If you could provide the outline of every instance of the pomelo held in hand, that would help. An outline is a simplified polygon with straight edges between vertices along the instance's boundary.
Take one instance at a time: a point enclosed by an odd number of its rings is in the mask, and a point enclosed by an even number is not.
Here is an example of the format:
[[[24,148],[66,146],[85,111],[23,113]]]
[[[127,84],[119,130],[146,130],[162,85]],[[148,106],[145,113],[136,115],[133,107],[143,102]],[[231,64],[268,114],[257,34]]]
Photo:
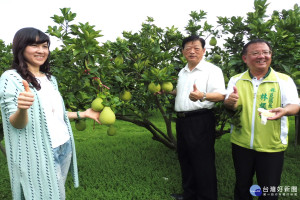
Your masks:
[[[86,129],[86,124],[85,120],[76,120],[75,123],[75,127],[78,131],[82,131]]]
[[[155,93],[160,91],[161,89],[161,88],[160,84],[156,84],[152,82],[148,85],[148,89],[151,93]]]
[[[107,130],[107,135],[112,136],[116,135],[116,131],[117,131],[116,127],[112,125],[111,124]]]
[[[124,90],[120,95],[120,99],[124,101],[129,101],[132,97],[131,93],[128,91]]]
[[[170,82],[164,82],[162,85],[162,90],[166,92],[171,92],[173,89],[173,84]]]
[[[104,107],[102,103],[103,101],[103,99],[99,97],[95,98],[97,99],[94,99],[91,105],[91,107],[94,111],[98,112],[102,110]]]
[[[100,114],[99,119],[100,123],[104,125],[111,125],[115,123],[116,117],[114,113],[111,109],[110,107],[104,107],[104,108]]]

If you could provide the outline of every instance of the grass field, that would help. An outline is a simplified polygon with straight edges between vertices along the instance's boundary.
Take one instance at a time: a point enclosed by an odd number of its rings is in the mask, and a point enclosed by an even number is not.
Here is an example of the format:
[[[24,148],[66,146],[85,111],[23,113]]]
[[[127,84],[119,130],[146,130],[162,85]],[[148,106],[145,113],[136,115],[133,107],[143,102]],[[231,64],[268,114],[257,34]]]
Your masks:
[[[71,176],[69,176],[66,185],[67,199],[76,200],[171,200],[170,194],[176,192],[181,192],[181,178],[179,165],[176,153],[163,145],[151,139],[151,135],[147,130],[123,121],[117,121],[115,125],[119,128],[116,136],[108,136],[106,133],[107,127],[98,125],[93,130],[93,122],[87,119],[88,127],[84,132],[77,132],[74,127],[74,122],[72,123],[76,144],[78,163],[80,186],[81,187],[74,189]],[[220,139],[216,140],[216,160],[218,183],[219,200],[232,200],[233,191],[235,179],[231,152],[230,135],[226,134]],[[285,154],[285,159],[284,168],[281,185],[290,187],[295,186],[300,190],[300,172],[299,165],[300,146],[294,147],[294,124],[291,123],[291,127],[289,137],[290,144]],[[11,200],[11,195],[6,158],[0,153],[0,200]],[[288,200],[292,200],[299,199],[300,191],[297,196],[291,196],[287,193],[279,199]],[[157,116],[153,116],[153,121],[159,126],[164,127],[163,121]]]

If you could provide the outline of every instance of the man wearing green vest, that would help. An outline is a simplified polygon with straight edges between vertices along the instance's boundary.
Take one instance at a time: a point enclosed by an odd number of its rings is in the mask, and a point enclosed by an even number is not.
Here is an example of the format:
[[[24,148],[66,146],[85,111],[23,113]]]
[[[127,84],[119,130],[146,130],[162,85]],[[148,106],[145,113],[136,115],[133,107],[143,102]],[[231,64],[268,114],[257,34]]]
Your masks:
[[[245,200],[252,199],[252,196],[260,196],[259,199],[278,199],[277,189],[280,184],[281,175],[283,166],[284,154],[288,144],[288,120],[287,116],[299,113],[299,101],[296,86],[291,78],[284,74],[275,71],[270,67],[272,59],[272,49],[269,43],[261,39],[256,39],[249,42],[243,47],[242,58],[248,67],[248,70],[231,78],[228,84],[228,94],[223,102],[228,109],[236,110],[239,105],[242,110],[240,116],[242,128],[232,127],[231,141],[232,143],[232,153],[235,170],[236,180],[234,195],[234,200]],[[253,186],[253,177],[256,172],[258,185]]]

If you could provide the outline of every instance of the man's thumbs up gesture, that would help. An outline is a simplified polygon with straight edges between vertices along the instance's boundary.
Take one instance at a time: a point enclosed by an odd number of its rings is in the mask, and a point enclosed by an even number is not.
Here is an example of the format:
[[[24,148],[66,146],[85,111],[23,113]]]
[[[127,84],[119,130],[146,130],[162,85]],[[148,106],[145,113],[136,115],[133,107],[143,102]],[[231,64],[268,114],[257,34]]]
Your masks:
[[[197,88],[196,84],[193,85],[193,90],[190,94],[189,97],[191,101],[196,101],[203,98],[203,94],[204,96],[203,92],[200,92]]]
[[[233,86],[233,94],[239,95],[238,94],[237,87],[235,86]]]
[[[237,105],[237,102],[239,98],[238,91],[236,86],[233,86],[233,92],[229,95],[227,99],[225,99],[224,103],[226,107],[233,109],[233,110],[236,109]]]
[[[28,109],[33,105],[34,99],[34,95],[31,91],[29,87],[28,81],[24,80],[22,82],[24,86],[25,91],[24,91],[19,94],[18,101],[18,108],[21,109]]]

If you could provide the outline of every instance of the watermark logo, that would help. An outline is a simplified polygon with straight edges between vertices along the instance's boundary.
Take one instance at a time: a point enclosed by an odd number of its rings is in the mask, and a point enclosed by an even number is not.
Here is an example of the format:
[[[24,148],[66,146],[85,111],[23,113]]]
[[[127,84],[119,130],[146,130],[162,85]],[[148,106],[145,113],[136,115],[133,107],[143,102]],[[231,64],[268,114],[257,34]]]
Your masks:
[[[261,186],[256,185],[252,185],[250,188],[250,192],[252,196],[261,196],[262,195],[262,191],[260,187]]]
[[[298,190],[297,186],[263,186],[262,188],[258,185],[252,185],[250,188],[250,194],[253,196],[284,196],[282,197],[289,196],[298,197]]]

